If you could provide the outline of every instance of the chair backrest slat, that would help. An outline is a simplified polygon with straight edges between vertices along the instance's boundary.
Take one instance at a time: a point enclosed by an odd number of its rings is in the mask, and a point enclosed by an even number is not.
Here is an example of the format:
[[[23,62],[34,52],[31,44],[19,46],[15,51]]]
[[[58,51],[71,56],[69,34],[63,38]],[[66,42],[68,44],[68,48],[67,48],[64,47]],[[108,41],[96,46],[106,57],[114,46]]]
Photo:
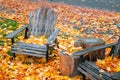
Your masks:
[[[51,34],[54,28],[53,23],[54,15],[53,17],[54,14],[52,10],[48,10],[46,23],[45,25],[46,29],[45,27],[46,31],[45,29],[45,35],[49,36],[49,34]]]
[[[35,32],[34,30],[34,35],[37,36],[38,34],[38,25],[40,13],[40,10],[38,10],[37,9],[36,14],[37,12],[35,20],[34,19],[35,22],[35,26],[34,24],[35,27],[34,28]]]
[[[56,15],[53,10],[52,10],[48,8],[41,8],[43,9],[39,9],[32,12],[30,12],[30,19],[29,24],[31,27],[30,26],[30,31],[31,33],[30,34],[34,36],[38,36],[45,35],[47,37],[51,36],[49,35],[52,34],[53,30],[54,32],[54,28],[56,21]]]

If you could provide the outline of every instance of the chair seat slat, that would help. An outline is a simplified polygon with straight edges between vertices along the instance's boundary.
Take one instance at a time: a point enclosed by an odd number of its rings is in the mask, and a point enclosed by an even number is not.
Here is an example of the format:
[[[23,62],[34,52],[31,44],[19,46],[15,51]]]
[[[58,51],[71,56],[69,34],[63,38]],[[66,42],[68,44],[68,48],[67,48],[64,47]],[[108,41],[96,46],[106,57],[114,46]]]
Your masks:
[[[12,50],[20,52],[19,53],[23,52],[27,52],[37,54],[41,54],[39,53],[45,54],[46,51],[38,51],[27,49],[15,48],[10,49]]]
[[[41,48],[45,49],[48,48],[44,45],[33,44],[27,43],[18,42],[13,45],[16,45],[27,46],[28,47]]]
[[[17,50],[21,49],[25,49],[37,51],[41,51],[45,52],[48,51],[44,48],[39,48],[41,47],[38,48],[26,46],[19,45],[21,46],[12,46],[12,48],[15,48]]]
[[[90,79],[95,80],[96,80],[93,76],[88,74],[87,72],[82,69],[83,68],[78,67],[78,70],[83,73],[83,74],[88,76]]]
[[[43,52],[39,52],[39,54],[37,54],[29,52],[22,52],[11,50],[11,52],[19,54],[23,54],[28,55],[39,57],[46,57],[45,53],[44,55]]]
[[[91,67],[85,63],[82,64],[82,63],[78,66],[80,67],[85,70],[85,71],[97,79],[94,80],[100,79],[98,80],[105,80],[105,79],[101,77],[99,72],[98,71],[94,71],[94,69],[95,68]]]

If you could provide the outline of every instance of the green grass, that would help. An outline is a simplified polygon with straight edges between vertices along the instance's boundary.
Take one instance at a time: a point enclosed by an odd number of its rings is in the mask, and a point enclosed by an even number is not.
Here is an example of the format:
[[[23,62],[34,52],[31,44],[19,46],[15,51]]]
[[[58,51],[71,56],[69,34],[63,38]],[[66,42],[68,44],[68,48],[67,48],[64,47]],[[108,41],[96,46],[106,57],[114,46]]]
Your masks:
[[[0,37],[0,46],[3,46],[5,42],[4,39],[7,34],[6,35],[6,31],[10,31],[9,30],[13,31],[17,29],[18,23],[18,22],[14,20],[1,17],[0,18],[0,27],[1,31],[0,29],[0,35],[3,37]]]
[[[0,25],[3,30],[3,28],[8,28],[9,26],[12,26],[12,28],[13,30],[16,30],[18,24],[17,21],[14,20],[8,19],[7,18],[2,18],[1,16],[0,19],[1,22],[0,22]],[[2,20],[2,21],[1,20]]]

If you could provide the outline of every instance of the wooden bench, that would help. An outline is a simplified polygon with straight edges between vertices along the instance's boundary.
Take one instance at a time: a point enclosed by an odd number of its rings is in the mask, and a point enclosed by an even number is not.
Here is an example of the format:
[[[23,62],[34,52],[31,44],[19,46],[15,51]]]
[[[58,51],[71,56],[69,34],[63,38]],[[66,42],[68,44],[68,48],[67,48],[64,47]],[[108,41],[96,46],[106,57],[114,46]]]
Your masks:
[[[14,54],[13,57],[15,57],[15,53],[20,54],[24,54],[34,56],[40,57],[44,57],[46,58],[46,62],[48,62],[49,55],[52,51],[55,45],[58,45],[57,36],[60,30],[59,28],[54,29],[56,28],[54,27],[56,23],[56,15],[54,11],[48,8],[44,8],[43,6],[43,8],[35,10],[30,12],[30,15],[29,24],[25,25],[19,29],[11,33],[6,36],[7,39],[11,39],[12,43],[11,49],[10,51]],[[34,44],[21,42],[22,41],[17,42],[16,43],[14,39],[17,34],[22,32],[25,31],[24,38],[27,39],[31,36],[29,35],[36,36],[34,37],[42,36],[44,35],[47,39],[46,43],[43,45]]]
[[[115,74],[111,74],[107,72],[100,72],[100,68],[95,65],[95,62],[91,61],[87,61],[89,60],[85,59],[85,55],[88,54],[92,54],[89,52],[91,52],[102,49],[111,48],[112,48],[109,54],[111,56],[114,58],[114,56],[118,55],[120,58],[120,37],[117,43],[113,43],[100,46],[92,47],[94,48],[89,48],[75,52],[74,54],[73,52],[73,56],[79,56],[80,58],[80,63],[78,67],[78,71],[82,74],[82,80],[85,80],[86,78],[86,76],[92,80],[120,80],[120,72],[116,72]]]

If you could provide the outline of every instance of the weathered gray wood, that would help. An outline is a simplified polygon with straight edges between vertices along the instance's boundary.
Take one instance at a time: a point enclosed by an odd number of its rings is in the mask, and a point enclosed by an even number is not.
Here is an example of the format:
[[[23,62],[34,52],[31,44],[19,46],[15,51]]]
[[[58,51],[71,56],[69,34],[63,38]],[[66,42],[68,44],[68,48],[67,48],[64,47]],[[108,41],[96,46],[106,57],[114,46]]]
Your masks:
[[[120,59],[120,38],[119,38],[117,43],[114,48],[114,52],[113,57],[114,59],[114,56],[118,56]]]
[[[95,80],[113,80],[113,78],[112,78],[110,73],[109,75],[104,72],[99,72],[100,68],[97,67],[97,69],[95,65],[91,64],[91,62],[89,63],[88,61],[84,61],[86,62],[81,63],[78,68],[79,71],[83,74],[90,78],[92,80],[95,78]],[[100,75],[101,75],[101,76],[100,77]],[[92,76],[92,77],[91,78],[91,76]]]
[[[44,29],[44,22],[45,12],[45,8],[42,8],[40,14],[39,21],[38,25],[39,31],[38,35],[44,35],[42,33],[42,29]],[[43,14],[42,15],[42,13],[43,13]]]
[[[110,73],[106,72],[101,72],[103,73],[98,72],[100,71],[100,68],[97,67],[94,62],[89,61],[89,62],[85,60],[83,60],[82,63],[79,64],[78,69],[81,73],[93,80],[93,79],[100,80],[119,80],[119,79],[118,75],[116,78],[115,76],[113,77]],[[105,49],[103,48],[107,49],[106,48],[115,46],[117,43],[111,43],[113,44],[108,44],[100,46],[92,47],[94,48],[89,48],[79,51],[78,52],[73,54],[75,56],[79,56],[77,55],[81,56],[89,53],[90,54],[89,52],[96,51],[94,50]],[[99,77],[99,75],[102,75],[102,77]],[[89,72],[89,76],[88,74]]]
[[[21,32],[26,28],[28,27],[28,25],[24,25],[24,26],[17,30],[13,32],[8,34],[5,38],[9,38],[8,39],[12,38],[17,35],[17,34]]]
[[[18,42],[14,44],[14,46],[18,45],[19,46],[24,46],[28,47],[39,48],[46,49],[47,47],[43,45],[33,44],[20,42]]]
[[[55,15],[53,11],[49,9],[47,14],[47,18],[48,18],[46,21],[45,27],[46,27],[45,33],[43,33],[49,37],[51,33],[52,34],[53,33],[55,24],[56,22],[56,13]]]
[[[42,10],[38,9],[40,10],[35,10],[34,12],[30,13],[30,19],[29,23],[30,21],[30,26],[32,26],[30,30],[31,30],[31,35],[38,36],[42,35],[46,35],[46,37],[49,37],[52,33],[54,31],[54,27],[56,22],[56,15],[51,9],[45,8],[40,9]]]
[[[21,54],[29,55],[39,57],[46,57],[46,55],[41,53],[40,51],[39,54],[37,53],[38,54],[34,53],[21,51],[17,51],[11,50],[12,53]]]
[[[85,80],[85,77],[84,76],[86,76],[93,80],[95,78],[97,80],[120,80],[120,73],[115,73],[111,74],[111,73],[105,71],[103,72],[99,72],[100,70],[101,69],[97,67],[94,62],[88,61],[85,59],[83,60],[81,60],[81,62],[78,67],[78,71],[80,71],[83,75],[84,73],[83,77],[84,77],[83,80]],[[101,49],[105,49],[109,47],[111,47],[112,48],[110,52],[110,56],[112,56],[112,53],[114,55],[113,58],[115,55],[119,55],[120,50],[120,46],[119,41],[120,43],[120,37],[117,43],[105,44],[107,45],[97,46],[92,48],[88,48],[77,52],[73,53],[73,56],[81,56],[83,59],[84,55],[88,54],[92,54],[88,52],[90,52],[95,51]],[[99,79],[99,75],[103,75],[100,77]],[[88,74],[89,72],[89,76]],[[102,78],[104,79],[101,79]]]
[[[87,61],[85,61],[84,64],[87,68],[96,73],[99,75],[101,75],[101,77],[108,80],[112,80],[111,75],[106,73],[99,72],[100,70],[101,69],[94,66],[96,66],[94,62],[94,64],[92,64]],[[97,77],[96,75],[95,77]],[[108,75],[109,75],[109,76],[108,77]]]
[[[10,49],[12,50],[16,51],[14,50],[21,52],[28,52],[38,54],[41,52],[44,54],[47,54],[45,52],[47,51],[38,51],[30,49],[27,49],[15,48]]]
[[[52,22],[56,21],[56,18],[54,18],[54,14],[55,15],[53,11],[49,9],[48,10],[48,11],[46,15],[48,16],[46,16],[47,20],[44,22],[46,22],[45,25],[45,30],[44,34],[48,37],[50,36],[50,33],[51,35],[54,30],[55,23]]]
[[[98,46],[105,45],[105,41],[104,40],[99,38],[100,39],[96,38],[92,38],[88,37],[90,38],[81,38],[77,39],[80,41],[76,42],[78,43],[74,42],[74,46],[80,46],[79,45],[80,44],[82,48],[87,49],[85,48],[90,48]],[[85,56],[87,60],[96,61],[98,59],[104,59],[105,55],[105,49],[100,49],[98,50],[87,53],[89,54]],[[76,44],[77,44],[77,45],[76,45]]]
[[[97,71],[101,70],[100,69],[100,68],[96,66],[94,62],[86,61],[85,62],[85,63],[91,66]],[[111,74],[106,72],[104,72],[102,73],[108,76],[111,76]]]
[[[110,43],[112,44],[101,45],[103,46],[98,46],[91,48],[89,48],[75,52],[71,55],[75,56],[79,56],[87,54],[90,52],[95,51],[97,50],[106,48],[111,47],[116,45],[116,43]]]
[[[87,48],[101,45],[105,44],[105,41],[104,40],[99,38],[100,39],[96,38],[87,38],[77,37],[77,40],[74,41],[74,46],[77,47],[81,47],[82,45],[83,48]]]
[[[48,50],[41,48],[37,48],[30,46],[32,47],[22,46],[12,46],[12,48],[15,48],[17,50],[21,49],[25,49],[37,51],[46,52]]]
[[[88,77],[93,80],[96,80],[93,76],[86,72],[80,67],[78,67],[78,69],[80,72]]]
[[[115,80],[120,80],[120,72],[117,72],[111,75]]]
[[[48,39],[47,38],[46,44],[52,44],[55,40],[56,39],[58,34],[60,30],[60,28],[59,28],[55,29],[55,30]]]
[[[111,74],[107,72],[100,72],[100,68],[96,66],[94,62],[89,61],[85,61],[80,64],[79,65],[78,70],[83,74],[88,77],[92,80],[94,79],[97,80],[119,80],[119,79],[118,75],[120,75],[116,73],[117,75],[117,77],[113,76],[115,77],[111,76],[115,74]],[[100,75],[101,75],[101,76],[100,77]]]
[[[100,72],[100,68],[96,66],[94,62],[86,61],[85,60],[85,64],[91,66],[91,68],[88,68],[95,72],[97,72],[97,73],[102,75],[102,77],[108,80],[112,80],[111,75],[110,73],[106,72],[101,72],[100,74],[99,70]]]
[[[95,80],[99,79],[97,80],[106,80],[104,78],[100,77],[100,73],[95,72],[92,70],[93,69],[88,66],[90,65],[85,65],[85,63],[82,64],[82,63],[78,66],[84,70],[84,72],[89,73],[89,75],[93,76],[93,77],[97,79]],[[92,77],[91,79],[93,79]]]
[[[78,66],[80,62],[80,57],[78,56],[73,56],[66,54],[66,51],[65,50],[61,50],[59,53],[60,61],[60,69],[61,75],[66,76],[73,77],[79,74],[78,70],[77,69]]]
[[[101,76],[97,76],[101,74],[97,71],[99,70],[97,70],[92,66],[86,63],[86,61],[83,63],[81,64],[83,65],[87,68],[85,69],[89,69],[94,72],[95,72],[96,75],[94,76],[99,77]],[[89,72],[89,71],[88,70],[88,72]]]

